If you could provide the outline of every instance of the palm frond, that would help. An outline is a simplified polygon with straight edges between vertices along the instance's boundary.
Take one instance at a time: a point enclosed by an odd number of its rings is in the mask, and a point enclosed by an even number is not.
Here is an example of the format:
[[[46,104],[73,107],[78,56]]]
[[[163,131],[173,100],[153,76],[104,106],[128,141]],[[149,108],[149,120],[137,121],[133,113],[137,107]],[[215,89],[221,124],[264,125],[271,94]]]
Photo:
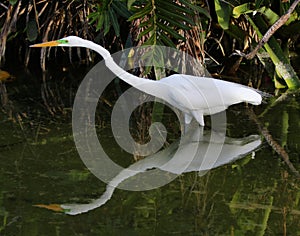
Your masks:
[[[155,0],[153,1],[135,1],[130,3],[130,9],[134,13],[128,20],[132,22],[134,21],[138,21],[137,26],[139,30],[139,33],[136,38],[140,40],[144,37],[143,44],[150,45],[155,45],[159,44],[173,47],[182,41],[185,41],[185,37],[180,32],[190,30],[196,25],[193,17],[196,13],[205,15],[206,17],[209,16],[208,12],[204,9],[185,0],[180,0],[176,1],[172,0]]]

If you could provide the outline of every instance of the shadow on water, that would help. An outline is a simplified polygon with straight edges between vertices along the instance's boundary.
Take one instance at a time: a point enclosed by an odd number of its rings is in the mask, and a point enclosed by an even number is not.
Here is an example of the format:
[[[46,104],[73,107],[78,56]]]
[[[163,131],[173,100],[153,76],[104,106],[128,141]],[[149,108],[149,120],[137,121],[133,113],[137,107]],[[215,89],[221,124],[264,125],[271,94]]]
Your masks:
[[[216,132],[196,126],[180,139],[179,125],[176,116],[170,111],[162,120],[167,122],[166,129],[172,133],[163,149],[149,157],[136,161],[134,156],[123,151],[114,140],[110,126],[111,100],[118,91],[109,90],[101,100],[99,107],[99,117],[96,117],[98,136],[105,150],[114,161],[125,168],[107,185],[94,176],[83,163],[78,154],[73,140],[69,109],[73,103],[65,102],[61,113],[49,117],[48,109],[40,95],[40,83],[32,90],[34,78],[22,76],[28,84],[21,82],[18,86],[7,84],[9,98],[13,101],[14,114],[21,114],[21,120],[9,121],[7,114],[1,114],[0,137],[0,157],[1,161],[0,182],[0,235],[125,235],[158,235],[162,234],[175,235],[273,235],[278,233],[282,235],[296,235],[300,233],[300,196],[299,183],[284,162],[263,139],[255,123],[248,116],[245,105],[234,106],[227,111],[227,129],[225,142],[220,156],[214,164],[203,161],[208,146],[218,149],[218,139],[209,139]],[[274,139],[287,151],[294,166],[299,170],[300,110],[299,105],[300,95],[296,94],[272,106],[274,98],[262,108],[257,108],[258,119],[269,131]],[[65,101],[74,95],[73,87],[67,94],[59,88],[78,75],[69,70],[62,81],[49,83],[48,94],[58,97],[52,91],[60,92],[61,99]],[[169,183],[148,191],[127,191],[115,187],[146,185],[155,178]],[[37,93],[34,101],[24,98],[24,91]],[[87,213],[72,216],[67,214]],[[138,126],[131,133],[137,133]],[[139,116],[132,117],[137,121]]]

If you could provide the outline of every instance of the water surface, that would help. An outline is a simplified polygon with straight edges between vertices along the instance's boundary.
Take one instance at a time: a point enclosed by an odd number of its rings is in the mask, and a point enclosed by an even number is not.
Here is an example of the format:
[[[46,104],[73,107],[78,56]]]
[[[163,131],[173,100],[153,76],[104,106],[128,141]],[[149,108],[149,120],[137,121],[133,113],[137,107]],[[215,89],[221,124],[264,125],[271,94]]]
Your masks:
[[[284,162],[263,139],[260,147],[242,158],[211,170],[204,175],[200,175],[196,170],[184,173],[168,184],[156,189],[147,191],[130,191],[115,189],[110,199],[102,206],[82,214],[73,216],[34,206],[40,204],[50,204],[89,203],[94,199],[100,198],[107,186],[92,174],[82,162],[74,144],[72,133],[70,110],[76,89],[75,82],[83,78],[84,72],[78,74],[77,69],[67,71],[58,81],[56,72],[46,75],[50,82],[44,88],[48,91],[47,100],[50,104],[45,104],[41,96],[41,77],[27,74],[23,71],[16,72],[16,80],[6,85],[9,97],[13,103],[10,113],[1,113],[0,124],[0,235],[7,235],[184,235],[300,235],[300,208],[299,203],[300,193],[299,184],[295,176]],[[268,103],[254,110],[263,126],[267,127],[274,140],[284,147],[296,169],[300,170],[299,161],[300,120],[299,95],[271,107]],[[135,163],[135,157],[121,149],[114,140],[110,127],[110,107],[117,90],[109,87],[100,105],[97,117],[97,129],[99,140],[112,160],[125,168]],[[255,123],[249,118],[245,104],[231,107],[227,112],[227,137],[241,139],[251,135],[262,136]],[[168,130],[168,142],[173,144],[180,136],[180,129],[178,120],[170,110],[162,118]],[[133,125],[132,133],[141,137],[145,136],[138,127]],[[126,85],[122,84],[120,88],[125,89]],[[67,84],[70,90],[64,90]],[[149,108],[142,108],[143,113]]]

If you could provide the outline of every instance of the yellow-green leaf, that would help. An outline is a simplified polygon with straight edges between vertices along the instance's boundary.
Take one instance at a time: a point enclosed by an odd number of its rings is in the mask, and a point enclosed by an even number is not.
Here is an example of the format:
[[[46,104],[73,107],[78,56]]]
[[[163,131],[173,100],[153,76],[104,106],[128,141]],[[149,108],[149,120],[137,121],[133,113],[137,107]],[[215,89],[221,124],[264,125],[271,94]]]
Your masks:
[[[219,25],[225,30],[227,30],[229,27],[230,18],[232,9],[231,6],[224,1],[220,0],[214,0],[215,4],[215,9],[217,16]]]

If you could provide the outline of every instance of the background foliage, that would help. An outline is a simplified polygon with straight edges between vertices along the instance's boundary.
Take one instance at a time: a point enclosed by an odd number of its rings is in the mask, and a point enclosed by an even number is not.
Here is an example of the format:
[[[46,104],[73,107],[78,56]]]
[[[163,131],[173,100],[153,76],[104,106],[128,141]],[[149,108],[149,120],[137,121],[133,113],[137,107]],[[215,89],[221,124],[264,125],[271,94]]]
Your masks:
[[[43,41],[61,38],[67,35],[75,35],[95,41],[107,48],[112,52],[127,47],[139,45],[164,45],[186,51],[204,63],[217,76],[223,75],[230,76],[232,81],[240,76],[246,78],[243,83],[254,83],[257,88],[261,83],[251,79],[252,75],[243,73],[243,65],[256,65],[261,64],[267,75],[273,79],[276,86],[294,86],[289,84],[289,80],[292,75],[297,83],[297,79],[289,60],[291,51],[299,51],[299,31],[294,29],[299,29],[299,6],[284,27],[282,27],[258,55],[259,63],[256,59],[250,62],[244,60],[239,56],[235,56],[234,51],[249,52],[256,44],[261,36],[290,6],[290,1],[260,0],[253,1],[235,0],[226,1],[220,0],[211,1],[197,0],[153,0],[149,1],[141,0],[114,0],[54,1],[32,0],[27,2],[15,0],[4,0],[0,7],[1,44],[0,49],[0,64],[4,66],[8,50],[18,53],[27,66],[32,54],[27,46],[38,41]],[[77,49],[76,53],[70,51],[69,56],[71,61],[78,60],[88,63],[96,58],[88,49],[84,51]],[[40,60],[41,68],[45,70],[45,61],[58,51],[45,49],[41,51]],[[277,61],[283,61],[287,73],[280,72]],[[14,49],[16,43],[21,46]],[[274,75],[274,64],[277,72]]]

